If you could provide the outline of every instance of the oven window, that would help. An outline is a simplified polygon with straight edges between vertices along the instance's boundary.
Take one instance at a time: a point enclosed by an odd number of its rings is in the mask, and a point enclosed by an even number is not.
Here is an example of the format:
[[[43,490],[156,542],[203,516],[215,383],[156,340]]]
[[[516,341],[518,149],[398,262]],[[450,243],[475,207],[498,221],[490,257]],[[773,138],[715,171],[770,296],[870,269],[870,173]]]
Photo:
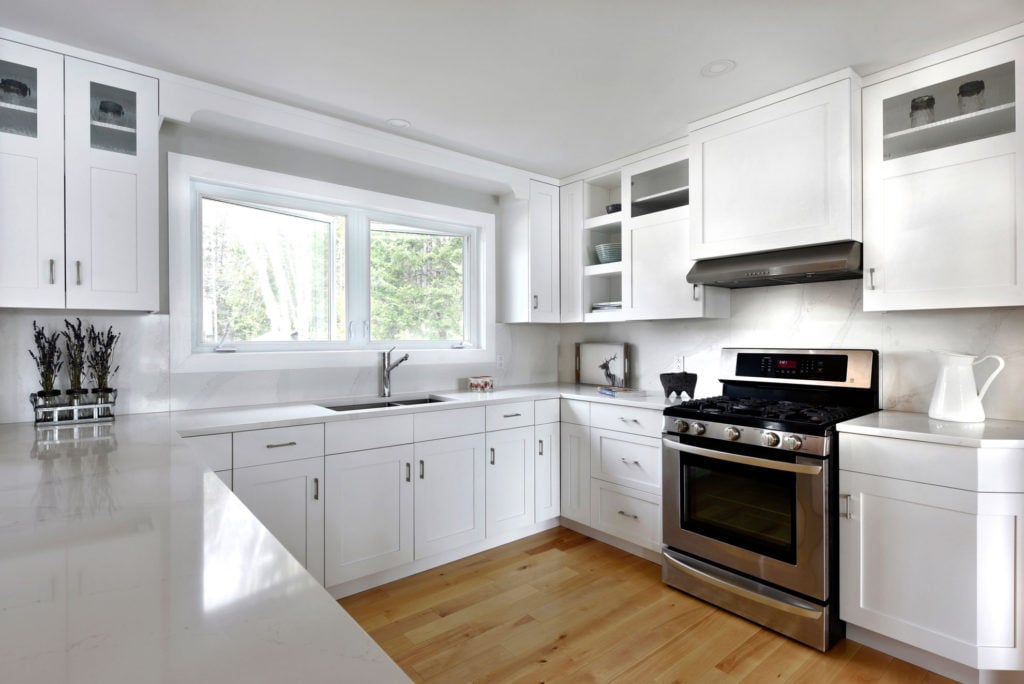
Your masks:
[[[683,460],[682,514],[681,527],[696,533],[789,563],[796,562],[795,528],[796,524],[796,475],[698,457],[688,456]]]

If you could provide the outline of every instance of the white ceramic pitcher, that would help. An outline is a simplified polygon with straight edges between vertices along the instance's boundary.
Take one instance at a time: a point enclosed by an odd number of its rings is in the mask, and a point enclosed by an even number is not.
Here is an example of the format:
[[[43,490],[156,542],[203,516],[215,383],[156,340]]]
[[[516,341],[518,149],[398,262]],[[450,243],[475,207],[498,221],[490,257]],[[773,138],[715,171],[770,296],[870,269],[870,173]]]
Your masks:
[[[939,360],[940,370],[934,389],[928,414],[932,419],[960,422],[980,422],[985,420],[982,399],[995,378],[1005,368],[1005,362],[1000,356],[990,355],[979,358],[969,355],[939,350],[933,350]],[[987,377],[979,392],[976,385],[973,367],[989,359],[997,361],[999,366]]]

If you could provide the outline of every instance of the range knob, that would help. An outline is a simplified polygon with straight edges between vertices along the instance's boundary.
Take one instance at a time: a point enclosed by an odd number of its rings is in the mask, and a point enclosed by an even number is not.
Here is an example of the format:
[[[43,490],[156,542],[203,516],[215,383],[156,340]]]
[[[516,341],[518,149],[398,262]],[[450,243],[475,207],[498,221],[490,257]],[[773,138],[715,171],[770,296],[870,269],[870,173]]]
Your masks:
[[[704,424],[700,423],[693,423],[691,427],[692,433],[699,436],[705,434],[706,429]]]
[[[738,428],[731,426],[725,427],[724,433],[727,439],[734,441],[738,440],[740,436],[740,432]]]
[[[681,419],[676,419],[673,424],[673,428],[675,432],[682,433],[686,433],[689,428],[689,424],[685,421]]]
[[[777,447],[780,443],[780,438],[777,433],[771,432],[763,432],[762,435],[762,441],[763,445],[770,447]]]
[[[803,441],[799,436],[795,435],[787,435],[784,440],[784,446],[789,449],[794,451],[801,449],[803,445]]]

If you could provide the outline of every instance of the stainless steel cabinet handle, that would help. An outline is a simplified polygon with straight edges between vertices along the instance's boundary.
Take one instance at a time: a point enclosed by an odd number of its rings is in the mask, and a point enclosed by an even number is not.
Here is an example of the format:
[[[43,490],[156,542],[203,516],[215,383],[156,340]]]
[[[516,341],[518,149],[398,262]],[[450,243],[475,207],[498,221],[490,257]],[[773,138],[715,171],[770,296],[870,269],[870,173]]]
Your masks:
[[[420,479],[424,479],[425,468],[423,460],[419,460],[419,477]]]
[[[313,482],[314,484],[314,491],[313,500],[319,500],[319,478],[314,478]]]
[[[875,284],[874,277],[876,269],[872,267],[868,269],[869,273],[869,290],[875,290]]]
[[[641,424],[639,420],[634,418],[633,420],[632,418],[632,422],[638,425],[640,425]]]
[[[841,511],[839,517],[846,519],[853,519],[852,510],[852,496],[849,494],[841,494],[840,497],[841,500],[845,501],[845,511]]]
[[[82,285],[82,276],[81,261],[77,259],[75,263],[76,265],[76,285]]]
[[[624,457],[620,457],[620,461],[625,464],[629,465],[632,464],[638,466],[640,466],[640,462],[637,460],[630,460]]]
[[[535,310],[539,308],[539,300],[538,295],[534,294],[532,298],[533,300],[533,309]]]
[[[406,463],[405,466],[406,471],[405,480],[407,482],[411,482],[411,463]]]
[[[55,260],[50,258],[49,263],[49,283],[54,286],[55,283]]]
[[[266,448],[270,449],[274,448],[278,448],[296,446],[298,442],[292,441],[288,442],[275,444],[266,444]]]
[[[514,413],[510,414],[503,414],[503,418],[521,417],[523,415],[520,413]]]
[[[628,513],[622,510],[618,510],[618,514],[625,517],[630,518],[634,520],[638,520],[638,515]]]
[[[539,449],[538,454],[542,456],[544,455],[544,444],[543,440],[538,440],[539,444]]]
[[[491,465],[495,465],[495,448],[491,448],[490,451],[490,463]]]
[[[699,284],[694,283],[692,287],[692,297],[694,301],[699,301],[700,297],[699,296]]]

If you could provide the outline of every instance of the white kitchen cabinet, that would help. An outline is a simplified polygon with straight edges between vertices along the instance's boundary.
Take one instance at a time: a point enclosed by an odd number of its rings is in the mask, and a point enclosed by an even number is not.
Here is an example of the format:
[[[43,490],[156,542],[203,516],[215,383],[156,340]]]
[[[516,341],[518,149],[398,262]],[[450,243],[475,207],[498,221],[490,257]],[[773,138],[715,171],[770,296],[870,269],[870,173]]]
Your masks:
[[[586,525],[590,525],[590,427],[568,422],[563,422],[560,427],[560,498],[561,516]]]
[[[557,518],[560,514],[560,433],[559,422],[538,424],[534,429],[535,453],[534,469],[535,475],[535,518],[536,522]]]
[[[415,558],[419,559],[482,540],[485,535],[485,438],[483,434],[471,435],[416,443],[414,469],[415,489]]]
[[[322,584],[324,580],[324,457],[319,457],[233,469],[233,491],[278,541]]]
[[[860,205],[860,170],[859,79],[851,70],[845,70],[690,124],[690,258],[697,260],[861,238]]]
[[[535,520],[535,461],[534,430],[532,426],[489,432],[486,436],[486,452],[487,456],[485,501],[486,536],[493,536],[532,524]]]
[[[412,562],[414,558],[414,489],[413,466],[415,454],[413,444],[396,446],[326,456],[325,477],[330,484],[330,491],[325,503],[325,570],[326,586],[333,586],[353,579]]]
[[[591,480],[591,524],[594,528],[652,551],[661,551],[661,496],[614,484],[596,478]]]
[[[0,76],[10,87],[0,92],[0,307],[60,308],[64,307],[64,199],[63,58],[59,54],[0,39]]]
[[[1024,139],[1020,134],[1024,115],[1015,105],[1015,93],[1024,92],[1024,73],[1016,67],[1024,50],[1024,39],[1019,38],[875,83],[864,89],[864,310],[939,309],[969,307],[1016,306],[1024,303]],[[961,83],[984,81],[984,106],[978,111],[960,113],[957,95]],[[931,96],[934,100],[933,123],[915,126],[910,125],[911,100]]]
[[[622,283],[623,315],[625,319],[666,319],[729,316],[730,290],[687,283],[686,276],[694,262],[690,258],[689,162],[687,148],[683,147],[623,167],[623,205],[627,214],[622,223],[623,269]]]
[[[564,323],[583,322],[583,294],[582,287],[584,200],[584,190],[583,181],[576,181],[559,188],[560,280],[560,320]]]
[[[559,187],[531,179],[529,183],[529,198],[525,201],[507,197],[502,199],[502,216],[498,240],[499,246],[500,300],[499,319],[503,322],[560,323]]]
[[[661,494],[661,442],[659,438],[645,436],[591,427],[591,476],[597,478],[654,494]]]
[[[0,41],[0,74],[10,86],[0,97],[0,306],[14,307],[131,310],[158,309],[158,135],[157,80],[11,42]]]

